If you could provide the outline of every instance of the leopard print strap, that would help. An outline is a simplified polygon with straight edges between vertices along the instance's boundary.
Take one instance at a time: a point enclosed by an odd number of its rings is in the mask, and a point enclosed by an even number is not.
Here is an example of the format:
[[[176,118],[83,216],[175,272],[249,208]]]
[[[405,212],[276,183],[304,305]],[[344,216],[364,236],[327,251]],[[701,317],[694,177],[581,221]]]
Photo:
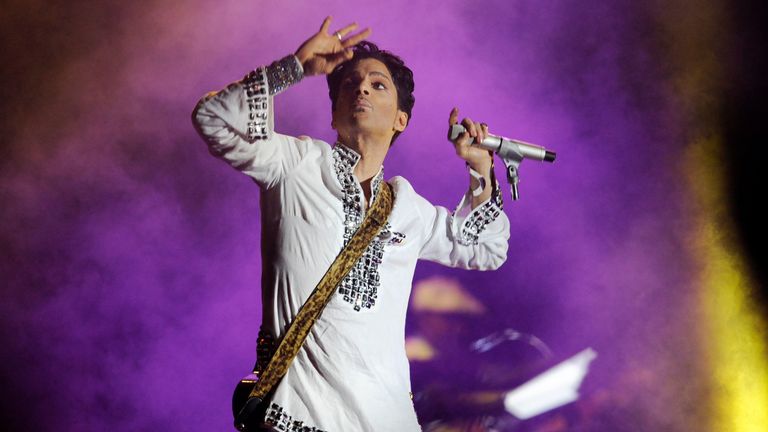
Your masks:
[[[385,224],[393,205],[393,195],[390,184],[384,182],[383,186],[373,202],[360,227],[341,252],[323,277],[289,326],[265,370],[260,375],[258,381],[250,393],[249,398],[255,397],[263,399],[285,374],[301,347],[315,321],[319,318],[323,309],[335,291],[336,286],[350,271],[356,262],[362,255],[372,240]]]

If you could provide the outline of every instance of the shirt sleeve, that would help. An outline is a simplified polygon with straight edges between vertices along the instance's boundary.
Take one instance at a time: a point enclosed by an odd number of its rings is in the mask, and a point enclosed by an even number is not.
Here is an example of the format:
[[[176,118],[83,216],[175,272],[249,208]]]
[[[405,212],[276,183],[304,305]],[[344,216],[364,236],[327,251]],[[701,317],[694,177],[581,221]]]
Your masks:
[[[505,261],[507,257],[509,235],[509,221],[504,211],[499,183],[495,183],[491,197],[472,210],[470,192],[466,193],[454,212],[450,213],[446,208],[433,205],[421,197],[417,205],[425,223],[424,242],[420,251],[420,258],[450,266],[468,269],[491,270],[500,267]]]
[[[311,139],[307,137],[295,138],[274,132],[273,105],[274,96],[302,78],[303,70],[296,56],[290,55],[265,67],[257,68],[238,81],[217,92],[208,93],[200,99],[192,114],[192,120],[195,128],[208,146],[210,153],[252,178],[262,187],[269,188],[278,183],[298,165],[311,143]]]

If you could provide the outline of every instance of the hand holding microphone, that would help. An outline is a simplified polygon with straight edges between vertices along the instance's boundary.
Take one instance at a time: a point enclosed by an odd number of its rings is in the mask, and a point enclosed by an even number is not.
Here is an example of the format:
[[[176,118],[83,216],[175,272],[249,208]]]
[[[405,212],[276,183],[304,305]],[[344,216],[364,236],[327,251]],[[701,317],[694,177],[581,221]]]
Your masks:
[[[519,181],[518,168],[523,159],[529,159],[553,163],[557,154],[541,146],[488,133],[487,125],[473,122],[466,117],[461,125],[457,123],[458,111],[455,107],[450,114],[448,138],[457,148],[457,153],[470,151],[465,147],[469,146],[493,152],[501,157],[507,169],[507,175],[510,185],[513,199],[518,199],[517,185]],[[470,133],[470,143],[462,142],[462,133]],[[469,160],[462,156],[464,160]]]
[[[487,125],[475,122],[468,118],[464,118],[459,125],[458,120],[458,108],[453,108],[449,117],[449,127],[457,126],[462,129],[456,136],[448,138],[454,145],[456,153],[460,158],[464,160],[474,169],[479,172],[483,168],[489,168],[492,161],[492,153],[471,144],[476,138],[482,140],[487,134]],[[462,135],[463,131],[467,134]]]

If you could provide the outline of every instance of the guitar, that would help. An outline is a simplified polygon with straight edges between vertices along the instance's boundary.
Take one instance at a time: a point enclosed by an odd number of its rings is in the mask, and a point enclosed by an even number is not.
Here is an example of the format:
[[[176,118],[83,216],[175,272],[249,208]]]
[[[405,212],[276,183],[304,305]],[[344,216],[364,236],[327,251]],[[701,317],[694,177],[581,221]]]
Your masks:
[[[262,430],[263,420],[265,416],[269,398],[262,399],[249,397],[251,392],[259,378],[257,373],[253,372],[240,379],[234,390],[232,400],[232,405],[234,420],[234,425],[237,430],[247,432],[257,432]]]

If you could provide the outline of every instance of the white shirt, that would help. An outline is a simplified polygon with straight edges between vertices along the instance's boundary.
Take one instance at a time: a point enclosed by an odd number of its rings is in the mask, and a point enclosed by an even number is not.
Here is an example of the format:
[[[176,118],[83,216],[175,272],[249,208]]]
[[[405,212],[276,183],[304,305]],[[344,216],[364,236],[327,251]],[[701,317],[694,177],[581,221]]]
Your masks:
[[[405,317],[416,263],[419,258],[468,269],[497,269],[506,259],[510,224],[502,210],[497,186],[492,198],[471,211],[469,193],[464,196],[455,214],[422,198],[402,176],[387,180],[394,190],[394,205],[387,224],[349,275],[342,282],[317,321],[285,377],[276,388],[266,420],[277,431],[420,431],[410,396],[409,366],[404,347]],[[279,339],[362,219],[363,190],[352,172],[360,156],[349,148],[306,137],[292,137],[273,132],[271,94],[265,68],[261,68],[217,93],[204,96],[196,108],[192,119],[211,152],[256,181],[261,191],[263,331]],[[371,203],[383,178],[383,167],[372,183]]]

